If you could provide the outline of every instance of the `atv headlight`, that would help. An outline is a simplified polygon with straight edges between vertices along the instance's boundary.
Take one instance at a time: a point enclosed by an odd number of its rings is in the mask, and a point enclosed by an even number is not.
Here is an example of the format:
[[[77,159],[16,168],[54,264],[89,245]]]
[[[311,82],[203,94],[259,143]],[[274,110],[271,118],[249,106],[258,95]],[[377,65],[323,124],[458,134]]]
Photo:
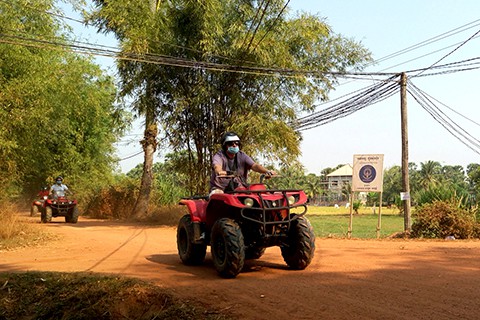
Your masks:
[[[293,196],[288,196],[287,200],[288,200],[289,205],[293,205],[295,202],[295,197]]]
[[[254,200],[250,198],[245,198],[243,202],[245,206],[249,207],[253,207],[254,203]]]

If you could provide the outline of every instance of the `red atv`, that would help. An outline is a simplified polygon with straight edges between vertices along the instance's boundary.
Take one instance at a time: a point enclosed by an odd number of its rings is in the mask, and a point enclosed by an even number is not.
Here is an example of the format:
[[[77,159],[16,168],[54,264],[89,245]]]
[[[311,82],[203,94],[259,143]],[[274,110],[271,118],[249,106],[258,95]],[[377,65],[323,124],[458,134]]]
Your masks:
[[[44,201],[48,198],[49,192],[48,188],[46,187],[42,187],[42,188],[37,195],[37,198],[32,202],[30,212],[30,216],[35,216],[39,213],[42,212],[43,206]]]
[[[259,183],[237,188],[233,191],[220,194],[213,194],[209,197],[197,197],[183,198],[179,203],[188,206],[189,213],[181,218],[177,231],[177,245],[180,258],[185,265],[200,265],[205,259],[207,245],[211,245],[211,253],[214,265],[217,271],[223,278],[235,278],[243,267],[245,259],[257,259],[261,257],[267,247],[279,246],[284,260],[291,269],[300,270],[305,269],[310,263],[314,255],[315,245],[315,235],[309,221],[304,215],[307,210],[307,195],[301,190],[283,190],[267,189],[266,185],[262,183],[264,176],[262,175]],[[236,176],[226,176],[231,179]]]
[[[43,205],[43,209],[41,213],[41,223],[48,223],[52,221],[52,217],[64,216],[67,223],[78,223],[79,212],[76,199],[69,199],[66,195],[62,194],[54,194],[46,199]]]

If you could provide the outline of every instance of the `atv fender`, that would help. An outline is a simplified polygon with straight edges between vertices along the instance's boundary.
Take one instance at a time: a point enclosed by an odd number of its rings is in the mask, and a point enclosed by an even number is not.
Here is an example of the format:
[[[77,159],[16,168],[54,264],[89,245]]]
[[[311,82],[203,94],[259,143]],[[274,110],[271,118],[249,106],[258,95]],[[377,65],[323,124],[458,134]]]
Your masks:
[[[200,200],[182,199],[179,203],[183,205],[186,205],[189,211],[191,217],[191,221],[194,222],[205,222],[206,220],[206,207],[208,203],[208,202],[204,200]]]

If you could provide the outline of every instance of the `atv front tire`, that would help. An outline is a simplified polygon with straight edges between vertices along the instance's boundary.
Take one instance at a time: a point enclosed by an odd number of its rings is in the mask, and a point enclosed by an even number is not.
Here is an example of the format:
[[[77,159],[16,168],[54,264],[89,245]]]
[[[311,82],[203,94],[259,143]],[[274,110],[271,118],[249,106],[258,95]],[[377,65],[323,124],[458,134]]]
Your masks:
[[[245,259],[245,251],[244,238],[241,230],[238,224],[234,220],[227,218],[222,218],[214,223],[211,233],[211,252],[214,265],[218,273],[225,278],[234,278],[239,274],[243,267]]]
[[[79,210],[77,207],[74,207],[72,214],[71,221],[71,223],[75,223],[74,224],[78,222],[78,219],[80,215]]]
[[[47,223],[51,222],[53,213],[52,212],[52,208],[50,207],[45,207],[41,214],[41,222],[43,223]]]
[[[186,214],[180,219],[179,224],[177,230],[177,247],[180,258],[185,265],[198,265],[202,264],[205,258],[206,252],[206,244],[198,244],[194,243],[194,234],[193,225],[191,221],[190,215]]]
[[[66,215],[65,218],[66,223],[76,223],[78,222],[79,212],[78,208],[76,207],[75,206],[72,210],[72,212]]]
[[[36,205],[32,205],[31,208],[30,212],[30,216],[32,217],[36,216],[39,212],[40,211],[38,207]]]
[[[312,227],[309,221],[306,217],[300,217],[292,223],[291,228],[288,234],[288,239],[286,244],[281,247],[281,252],[284,260],[291,269],[302,270],[306,268],[311,262],[313,258],[315,249],[315,235]]]

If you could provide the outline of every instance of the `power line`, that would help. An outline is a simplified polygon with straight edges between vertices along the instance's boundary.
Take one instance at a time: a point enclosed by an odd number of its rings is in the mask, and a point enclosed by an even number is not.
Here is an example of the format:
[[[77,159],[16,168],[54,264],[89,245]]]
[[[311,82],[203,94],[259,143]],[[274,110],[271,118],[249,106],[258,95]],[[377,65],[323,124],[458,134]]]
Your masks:
[[[265,8],[263,8],[262,13],[256,27],[255,26],[255,30],[254,30],[250,41],[246,48],[247,53],[248,52],[251,45],[260,26],[264,16],[269,5],[271,0],[266,0]],[[259,6],[259,8],[260,10],[261,6]],[[258,10],[257,13],[258,15]]]
[[[109,46],[100,46],[88,43],[75,41],[71,44],[62,42],[39,39],[22,36],[0,33],[0,37],[14,40],[4,40],[0,38],[0,42],[10,44],[34,47],[46,49],[47,48],[51,49],[57,47],[68,49],[81,54],[88,54],[102,56],[131,61],[171,66],[204,69],[214,71],[243,73],[267,76],[302,77],[322,78],[328,76],[333,76],[339,78],[361,80],[372,80],[371,76],[391,76],[397,73],[375,72],[333,72],[331,71],[321,72],[313,70],[303,70],[247,66],[243,66],[209,62],[191,60],[163,55],[153,54],[140,54],[111,50]],[[446,65],[433,66],[423,69],[417,69],[405,72],[410,73],[428,69],[437,69],[445,67],[451,68],[451,64]],[[471,70],[476,68],[459,69],[449,72],[454,72]],[[471,60],[478,59],[473,57]],[[367,76],[370,78],[363,78]]]
[[[408,73],[419,73],[415,77],[426,77],[424,76],[443,74],[474,70],[480,68],[480,57],[477,57],[468,59],[454,62],[442,65],[439,65],[431,67],[415,69],[408,71]],[[424,74],[419,74],[422,72],[429,70],[440,70],[443,69],[447,69],[443,71],[438,71],[434,73]]]
[[[290,124],[297,130],[302,131],[314,128],[331,122],[349,115],[366,107],[384,100],[393,95],[396,91],[398,84],[394,79],[399,77],[396,75],[386,80],[368,87],[356,94],[348,98],[341,101],[330,107],[298,119]]]
[[[268,33],[272,30],[273,27],[281,16],[284,11],[287,7],[290,2],[290,0],[287,0],[287,1],[275,19],[270,25],[262,37],[256,44],[252,51],[253,53],[256,49],[264,39]]]
[[[446,38],[465,31],[480,25],[480,18],[474,21],[461,26],[428,39],[420,42],[411,46],[388,55],[374,61],[376,63],[382,62],[414,50],[433,43]],[[475,24],[472,26],[470,25]]]
[[[443,48],[433,51],[430,52],[414,58],[410,59],[406,61],[401,62],[392,66],[385,68],[381,70],[383,72],[402,65],[421,59],[439,52],[441,52],[450,48],[453,47],[457,46],[463,42],[459,42],[454,44],[453,44]],[[472,39],[475,39],[479,37],[480,36],[477,36]],[[407,72],[412,72],[412,70],[411,70]]]
[[[407,90],[423,109],[432,116],[432,118],[436,121],[443,127],[453,136],[463,144],[476,153],[480,155],[480,141],[474,137],[449,117],[437,106],[419,89],[409,80]]]
[[[80,46],[36,39],[30,39],[23,37],[13,36],[4,34],[3,36],[8,38],[9,36],[21,41],[28,41],[35,42],[68,48],[80,53],[85,53],[97,55],[102,55],[122,59],[140,62],[153,63],[175,66],[207,69],[217,71],[242,72],[252,72],[253,68],[257,74],[266,75],[270,75],[273,73],[290,76],[295,75],[295,76],[332,75],[345,78],[362,79],[361,76],[384,75],[391,75],[391,73],[347,73],[325,72],[321,73],[313,71],[256,67],[242,67],[223,64],[186,60],[186,59],[151,54],[147,55],[138,55],[105,49],[108,48],[118,49],[117,48],[104,46]],[[370,104],[380,101],[389,97],[392,93],[393,86],[384,87],[382,85],[362,92],[364,97],[355,96],[353,100],[349,99],[327,110],[309,116],[309,118],[302,118],[298,120],[298,130],[306,130],[333,121],[339,118],[344,117],[365,107]],[[419,76],[427,70],[439,69],[440,67],[447,68],[454,68],[452,64],[441,66],[436,66],[439,62],[457,50],[467,42],[477,37],[478,31],[454,50],[427,68],[420,70]],[[476,63],[471,63],[469,68],[459,69],[458,64],[455,70],[443,71],[443,73],[454,72],[477,69]],[[22,45],[33,45],[24,43],[12,41],[2,41],[0,38],[0,42]],[[429,111],[439,119],[439,112]],[[72,21],[81,22],[78,20],[69,18]],[[64,16],[52,14],[64,18],[68,18]],[[262,15],[267,10],[264,7]],[[257,30],[261,20],[257,24]],[[252,37],[253,40],[255,32]],[[268,74],[261,74],[263,72]]]
[[[121,51],[117,48],[105,46],[98,46],[102,48],[113,48],[116,50],[107,50],[109,53],[101,52],[91,52],[99,49],[90,44],[88,45],[89,54],[139,62],[153,63],[162,64],[147,57],[150,56],[167,58],[171,59],[169,62],[163,61],[165,65],[184,67],[200,67],[216,71],[225,71],[264,75],[263,73],[274,73],[281,72],[282,76],[293,77],[303,76],[316,77],[328,75],[335,76],[341,78],[362,79],[358,76],[365,75],[370,76],[374,74],[391,75],[396,73],[387,73],[383,72],[371,73],[348,73],[326,72],[320,73],[316,71],[283,69],[259,67],[252,67],[256,70],[246,70],[242,67],[222,64],[213,64],[218,67],[213,67],[211,63],[198,61],[190,62],[188,66],[188,60],[180,58],[150,54],[145,58],[138,57],[133,59],[129,53],[124,56],[120,55]],[[386,60],[390,58],[407,52],[447,37],[469,29],[478,25],[479,19],[451,30],[407,48],[396,52],[378,60],[375,62]],[[58,17],[91,26],[93,25],[80,20],[47,11],[46,13]],[[257,9],[256,18],[265,2],[265,9],[263,7],[262,18],[271,0],[269,0],[260,4]],[[277,20],[285,8],[287,7],[290,0],[288,0],[275,20]],[[261,17],[257,24],[256,32],[261,22]],[[180,47],[184,49],[198,51],[187,47]],[[250,26],[250,28],[255,24],[256,17]],[[28,7],[33,10],[41,11],[32,7]],[[250,39],[254,40],[255,32]],[[293,75],[286,75],[287,72],[295,74]],[[167,45],[172,45],[164,42],[160,42]],[[0,0],[5,3],[10,4],[4,0]],[[78,53],[86,53],[77,50]],[[206,68],[205,64],[211,64]],[[467,71],[472,69],[466,69],[462,71]],[[414,59],[404,63],[416,60]],[[225,57],[220,58],[229,59]]]
[[[440,62],[452,54],[456,51],[461,47],[463,46],[468,42],[475,38],[480,32],[480,30],[479,30],[476,32],[470,37],[463,42],[453,50],[434,63],[429,67],[423,70],[418,74],[415,76],[418,76],[424,72],[432,68]]]
[[[4,40],[0,39],[0,42],[5,43],[26,46],[36,47],[46,49],[46,48],[59,47],[83,54],[89,54],[115,58],[117,59],[156,64],[169,66],[202,69],[214,71],[253,74],[265,76],[300,77],[323,78],[327,76],[346,77],[368,75],[380,75],[384,76],[392,75],[392,73],[347,73],[330,71],[324,72],[312,70],[290,69],[283,68],[244,66],[191,60],[155,54],[140,54],[129,52],[122,52],[95,47],[95,45],[86,46],[31,38],[0,33],[0,37],[14,40]]]
[[[142,151],[136,153],[125,157],[117,160],[120,161],[118,162],[130,159],[144,153],[143,149]]]
[[[419,88],[415,88],[425,96],[429,97],[432,100],[434,100],[456,114],[470,122],[480,127],[480,123],[477,122],[462,114],[450,107],[440,101],[429,95],[425,92],[419,89]]]

